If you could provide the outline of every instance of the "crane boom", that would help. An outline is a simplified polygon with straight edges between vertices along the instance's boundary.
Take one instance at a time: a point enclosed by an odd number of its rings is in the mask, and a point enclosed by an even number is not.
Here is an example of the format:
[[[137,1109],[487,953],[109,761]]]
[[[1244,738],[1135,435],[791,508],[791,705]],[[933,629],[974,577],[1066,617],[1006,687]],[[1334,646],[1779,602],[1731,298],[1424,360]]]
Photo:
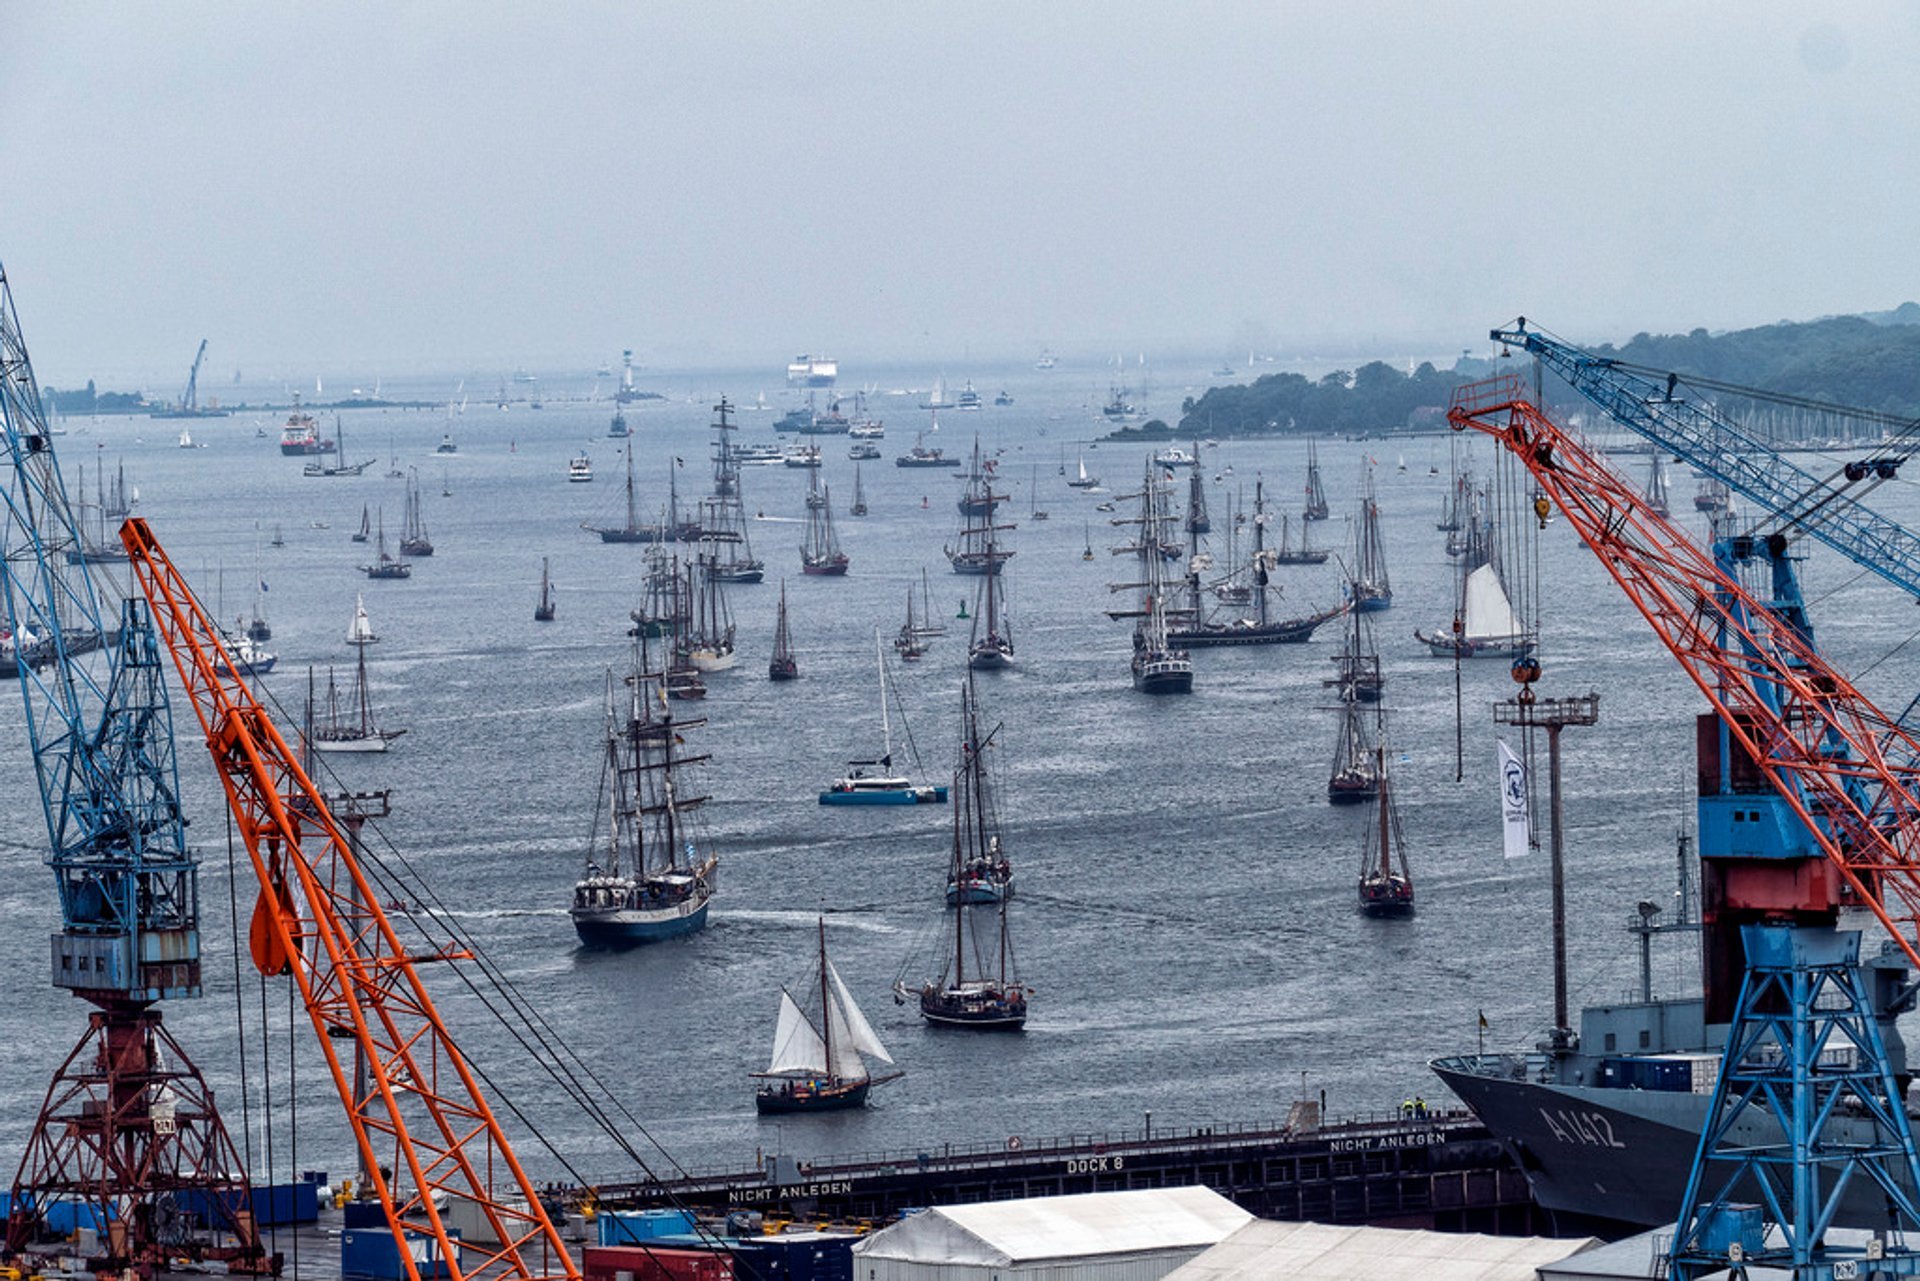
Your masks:
[[[1860,501],[1864,493],[1895,475],[1903,458],[1885,454],[1851,462],[1823,479],[1787,459],[1773,444],[1701,402],[1677,396],[1678,376],[1662,381],[1544,334],[1520,317],[1512,327],[1491,330],[1493,340],[1529,352],[1622,425],[1760,506],[1787,537],[1810,535],[1912,596],[1920,599],[1920,536]]]
[[[1517,456],[1706,697],[1744,760],[1758,769],[1805,827],[1807,841],[1785,857],[1752,859],[1730,891],[1735,902],[1752,909],[1829,917],[1843,905],[1870,907],[1916,967],[1920,967],[1920,773],[1900,762],[1916,759],[1920,744],[1824,660],[1800,629],[1780,617],[1668,520],[1653,512],[1634,485],[1530,403],[1522,380],[1509,375],[1459,388],[1448,417],[1457,429],[1471,428],[1493,436]]]
[[[463,959],[458,951],[416,957],[402,944],[352,848],[314,783],[229,659],[215,624],[141,519],[133,519],[120,529],[132,569],[195,710],[261,888],[250,932],[252,959],[262,973],[290,975],[305,1004],[377,1195],[398,1240],[414,1232],[435,1239],[454,1279],[578,1278],[577,1271],[462,1052],[443,1021],[419,972],[423,961]],[[441,1193],[470,1199],[482,1210],[499,1245],[461,1251],[436,1202]],[[365,1056],[371,1086],[362,1097],[353,1084],[351,1046]],[[399,1252],[415,1281],[420,1272],[404,1244]]]
[[[1451,426],[1490,434],[1519,459],[1539,488],[1538,516],[1558,507],[1715,710],[1699,727],[1707,1022],[1728,1024],[1721,1062],[1661,1270],[1676,1281],[1775,1267],[1794,1277],[1920,1276],[1920,1254],[1906,1244],[1920,1227],[1920,1160],[1896,1069],[1860,964],[1860,932],[1837,928],[1842,907],[1867,906],[1913,964],[1920,967],[1920,773],[1911,764],[1917,743],[1819,656],[1801,619],[1747,590],[1735,566],[1754,554],[1722,538],[1711,558],[1580,440],[1528,402],[1522,380],[1509,375],[1458,388],[1448,415]],[[1852,1186],[1868,1197],[1874,1241],[1866,1247],[1828,1237]],[[1739,958],[1738,997],[1716,1014],[1716,958]],[[1776,574],[1786,563],[1784,534],[1769,537]]]
[[[194,360],[192,364],[180,408],[187,414],[196,413],[198,409],[197,398],[197,374],[203,362],[209,341],[203,337],[200,343]]]

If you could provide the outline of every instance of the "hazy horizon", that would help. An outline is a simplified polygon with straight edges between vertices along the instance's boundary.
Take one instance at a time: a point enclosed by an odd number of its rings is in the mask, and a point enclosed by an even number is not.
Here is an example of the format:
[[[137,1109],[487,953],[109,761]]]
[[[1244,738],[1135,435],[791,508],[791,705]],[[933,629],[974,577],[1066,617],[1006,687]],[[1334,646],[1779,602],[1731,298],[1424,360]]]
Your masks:
[[[1587,4],[1530,9],[1379,5],[756,7],[350,5],[271,11],[227,3],[51,7],[0,0],[0,247],[42,381],[175,387],[205,337],[209,379],[378,375],[405,370],[592,368],[630,346],[647,367],[777,367],[804,350],[871,365],[985,363],[1056,353],[1243,360],[1250,349],[1294,359],[1486,350],[1486,329],[1521,312],[1583,342],[1887,309],[1920,292],[1904,217],[1920,184],[1909,146],[1920,7],[1885,2],[1827,6]]]

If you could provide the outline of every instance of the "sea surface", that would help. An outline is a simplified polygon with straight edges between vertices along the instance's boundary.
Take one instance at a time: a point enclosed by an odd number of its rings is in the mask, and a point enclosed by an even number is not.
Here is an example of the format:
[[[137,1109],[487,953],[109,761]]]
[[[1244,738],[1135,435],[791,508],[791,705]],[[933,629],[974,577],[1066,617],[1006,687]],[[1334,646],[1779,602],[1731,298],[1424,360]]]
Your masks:
[[[809,1157],[1276,1119],[1303,1093],[1346,1115],[1442,1093],[1425,1061],[1472,1048],[1484,1013],[1487,1049],[1530,1048],[1551,1018],[1548,860],[1502,858],[1491,704],[1516,688],[1498,660],[1463,666],[1436,659],[1412,635],[1449,626],[1457,584],[1436,525],[1462,437],[1318,442],[1335,516],[1312,531],[1317,544],[1345,547],[1365,470],[1376,483],[1395,602],[1373,620],[1385,665],[1392,759],[1420,912],[1412,921],[1370,921],[1354,909],[1368,810],[1330,808],[1323,793],[1337,725],[1326,688],[1338,626],[1306,645],[1199,651],[1194,695],[1154,699],[1130,689],[1128,629],[1103,614],[1136,566],[1107,552],[1127,535],[1094,506],[1137,487],[1149,449],[1099,442],[1112,367],[862,369],[845,361],[841,392],[871,381],[885,458],[860,472],[871,514],[848,515],[854,477],[844,438],[821,439],[849,576],[811,580],[798,572],[804,472],[747,467],[743,495],[768,582],[730,591],[742,658],[693,712],[721,877],[709,928],[688,940],[612,955],[581,950],[564,911],[593,827],[607,676],[628,662],[627,612],[640,602],[641,548],[603,545],[580,525],[621,519],[624,457],[608,437],[611,380],[548,374],[541,408],[468,395],[465,410],[364,410],[342,415],[349,457],[376,460],[360,478],[310,479],[276,448],[283,412],[194,422],[184,450],[177,422],[77,418],[57,443],[68,480],[122,463],[161,544],[226,620],[262,606],[281,662],[261,683],[296,730],[311,668],[352,670],[345,631],[360,592],[380,639],[368,655],[379,719],[407,732],[387,757],[329,760],[338,787],[391,789],[394,811],[371,839],[384,862],[419,876],[407,899],[442,904],[624,1110],[626,1137],[656,1170],[741,1168],[774,1151]],[[950,627],[920,664],[897,665],[896,757],[926,781],[946,781],[957,746],[964,644],[977,581],[951,575],[940,552],[958,526],[954,475],[892,467],[920,431],[959,460],[978,438],[1012,497],[1008,591],[1018,666],[979,678],[1019,890],[1009,921],[1021,975],[1036,989],[1025,1034],[989,1036],[927,1028],[888,988],[938,973],[947,808],[823,809],[814,798],[845,764],[880,745],[874,631],[892,636],[927,571],[934,614]],[[1540,531],[1534,597],[1544,629],[1542,695],[1600,693],[1600,724],[1564,736],[1573,1004],[1623,997],[1638,981],[1626,925],[1637,901],[1672,902],[1676,834],[1691,822],[1693,718],[1706,704],[1559,520]],[[189,708],[176,704],[180,764],[202,870],[208,996],[166,1010],[263,1172],[268,1141],[263,1081],[273,1080],[273,1174],[350,1168],[351,1144],[304,1018],[288,1033],[286,987],[235,967],[229,904],[252,905],[212,768]],[[46,984],[47,935],[59,925],[17,695],[0,689],[0,962],[7,974],[0,1152],[22,1145],[50,1076],[84,1028],[85,1006]],[[818,913],[836,963],[905,1072],[861,1112],[759,1121],[748,1074],[767,1063],[780,987],[809,983]],[[635,1162],[550,1083],[446,965],[427,971],[460,1043],[523,1118],[521,1151],[539,1177],[633,1178]],[[683,503],[706,491],[712,403],[735,400],[742,443],[770,441],[776,412],[798,402],[775,363],[758,370],[643,375],[667,399],[628,406],[642,509],[658,508],[674,466]],[[1825,651],[1887,707],[1903,708],[1914,689],[1913,606],[1880,581],[1818,549],[1804,568]],[[1264,478],[1274,511],[1299,512],[1305,441],[1202,443],[1201,468],[1223,561],[1227,509]],[[417,468],[435,552],[404,582],[367,582],[368,548],[348,541],[366,504],[398,535],[405,486],[383,472]],[[1172,419],[1208,370],[1124,371],[1149,412]],[[1283,568],[1286,617],[1337,601],[1339,568]],[[764,674],[784,575],[802,679],[776,686]],[[932,418],[920,405],[938,374],[1015,403]],[[1659,954],[1655,985],[1669,993],[1696,982],[1685,947]],[[1906,481],[1881,488],[1874,502],[1911,524],[1920,508]],[[558,621],[533,622],[543,556],[558,587]],[[276,1030],[249,1033],[246,1100],[238,1072],[237,1007]],[[453,388],[424,378],[383,392],[444,399]],[[585,449],[596,479],[569,485],[566,460]],[[1691,478],[1674,466],[1674,496],[1692,526]],[[1066,487],[1082,457],[1106,493]],[[1494,455],[1483,440],[1470,453],[1484,475]]]

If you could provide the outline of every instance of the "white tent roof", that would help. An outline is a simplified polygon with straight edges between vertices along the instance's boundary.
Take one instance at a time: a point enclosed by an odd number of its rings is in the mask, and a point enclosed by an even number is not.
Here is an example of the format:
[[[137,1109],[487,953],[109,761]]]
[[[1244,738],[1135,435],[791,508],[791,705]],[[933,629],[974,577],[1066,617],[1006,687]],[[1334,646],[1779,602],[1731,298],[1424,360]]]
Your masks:
[[[1417,1277],[1424,1281],[1535,1281],[1540,1265],[1556,1262],[1596,1244],[1596,1239],[1514,1238],[1408,1230],[1255,1220],[1167,1275],[1164,1281],[1237,1281],[1283,1277],[1296,1281],[1372,1281],[1384,1277]]]
[[[1194,1186],[996,1201],[934,1208],[912,1215],[861,1241],[853,1250],[862,1257],[1005,1267],[1054,1259],[1094,1257],[1212,1246],[1251,1220],[1250,1214],[1207,1187]]]

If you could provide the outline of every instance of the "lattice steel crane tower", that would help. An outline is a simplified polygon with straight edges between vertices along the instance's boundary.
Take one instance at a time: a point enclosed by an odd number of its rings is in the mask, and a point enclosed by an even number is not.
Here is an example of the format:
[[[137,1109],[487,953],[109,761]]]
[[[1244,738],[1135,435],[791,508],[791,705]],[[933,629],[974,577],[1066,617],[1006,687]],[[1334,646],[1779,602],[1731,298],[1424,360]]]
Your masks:
[[[1698,727],[1707,1021],[1730,1023],[1721,1067],[1666,1257],[1668,1275],[1682,1281],[1749,1267],[1779,1267],[1799,1279],[1919,1275],[1920,1156],[1860,963],[1861,932],[1843,927],[1842,909],[1868,909],[1911,962],[1920,967],[1920,769],[1920,743],[1824,660],[1813,644],[1795,586],[1775,578],[1770,589],[1750,590],[1739,567],[1762,554],[1787,571],[1786,535],[1722,537],[1711,556],[1660,514],[1592,449],[1533,405],[1521,380],[1507,375],[1458,389],[1448,417],[1455,429],[1486,432],[1517,457],[1539,488],[1538,515],[1558,507],[1713,708]],[[1871,1237],[1849,1240],[1832,1231],[1845,1205],[1870,1210]],[[1837,540],[1850,542],[1843,520],[1834,522]]]
[[[155,1264],[184,1256],[216,1257],[237,1272],[272,1270],[247,1211],[245,1169],[199,1071],[163,1025],[159,1002],[201,995],[200,906],[196,859],[186,843],[162,655],[146,604],[136,597],[121,601],[85,556],[74,510],[67,498],[4,268],[0,266],[0,441],[4,441],[4,531],[0,533],[0,587],[11,658],[18,671],[35,774],[43,803],[62,921],[51,941],[52,982],[92,1005],[86,1030],[54,1077],[15,1179],[5,1249],[14,1255],[46,1236],[46,1215],[61,1201],[91,1207],[104,1266]],[[196,1226],[230,1234],[218,1247],[205,1242]],[[217,1220],[195,1224],[199,1211]]]

